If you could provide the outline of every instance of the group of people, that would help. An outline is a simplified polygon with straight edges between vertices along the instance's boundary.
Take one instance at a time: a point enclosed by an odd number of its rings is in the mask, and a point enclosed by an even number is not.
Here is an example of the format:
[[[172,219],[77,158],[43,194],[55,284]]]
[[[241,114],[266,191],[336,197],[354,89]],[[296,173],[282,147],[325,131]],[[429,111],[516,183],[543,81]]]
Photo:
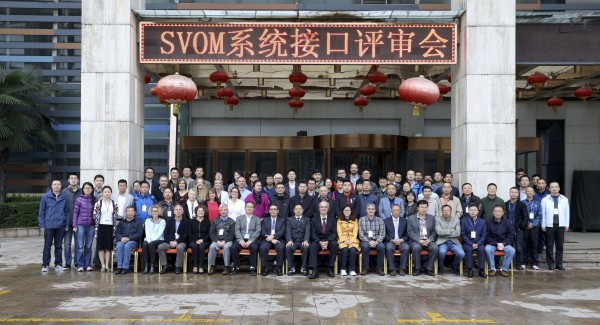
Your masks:
[[[540,231],[545,235],[547,268],[563,270],[562,257],[564,234],[569,228],[569,200],[560,193],[558,182],[550,182],[548,191],[545,179],[535,175],[533,187],[527,175],[517,170],[518,185],[511,188],[506,202],[496,195],[497,185],[489,183],[487,196],[480,198],[473,194],[471,183],[461,185],[462,194],[452,184],[452,174],[435,173],[433,178],[409,169],[404,183],[401,174],[391,171],[374,183],[367,168],[358,175],[358,166],[352,163],[349,176],[344,169],[339,169],[335,181],[323,179],[320,170],[315,170],[307,181],[296,181],[296,171],[288,170],[286,184],[282,174],[265,175],[264,187],[257,173],[250,173],[251,187],[240,172],[234,172],[234,181],[225,190],[222,174],[217,173],[212,183],[205,179],[202,166],[195,169],[195,178],[191,178],[191,167],[185,167],[181,178],[176,167],[155,181],[153,168],[145,168],[144,180],[134,182],[131,195],[126,180],[118,180],[118,194],[105,184],[102,174],[79,187],[78,174],[70,174],[67,187],[63,189],[61,180],[53,180],[50,191],[42,197],[39,212],[39,226],[45,230],[42,272],[49,271],[51,246],[55,246],[55,267],[57,271],[69,269],[73,261],[78,272],[93,271],[92,254],[103,272],[110,271],[112,250],[116,257],[116,274],[128,273],[132,250],[142,247],[144,274],[169,273],[168,253],[175,255],[174,272],[181,274],[187,249],[191,249],[192,273],[210,275],[215,273],[217,256],[223,256],[223,275],[240,273],[240,255],[247,255],[251,275],[258,275],[257,262],[260,254],[263,275],[284,273],[284,258],[288,266],[288,275],[299,273],[313,279],[319,277],[319,267],[327,268],[327,275],[333,278],[335,262],[339,254],[340,275],[366,275],[373,268],[378,275],[384,275],[384,258],[388,263],[389,276],[405,275],[412,266],[412,275],[443,273],[446,259],[452,271],[458,275],[460,262],[466,259],[467,276],[472,277],[476,257],[480,276],[508,276],[508,269],[514,257],[517,268],[538,270],[538,244]],[[75,235],[75,257],[71,257],[71,242]],[[268,263],[270,253],[275,256],[272,269]],[[487,275],[483,268],[487,260],[490,271]],[[408,255],[412,255],[414,266],[408,265]],[[363,268],[357,270],[358,257]],[[439,269],[434,270],[436,259]],[[63,268],[63,242],[65,263]]]

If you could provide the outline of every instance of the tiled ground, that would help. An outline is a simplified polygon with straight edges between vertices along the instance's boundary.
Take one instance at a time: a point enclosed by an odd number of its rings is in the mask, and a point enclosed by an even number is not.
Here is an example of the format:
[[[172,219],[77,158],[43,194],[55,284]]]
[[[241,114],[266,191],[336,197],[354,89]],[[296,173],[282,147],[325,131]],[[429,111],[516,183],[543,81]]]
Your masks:
[[[78,273],[73,270],[57,273],[52,268],[48,274],[40,273],[41,238],[3,240],[0,251],[0,322],[26,323],[177,323],[272,324],[384,324],[409,323],[437,323],[556,324],[600,324],[600,269],[570,269],[566,271],[515,271],[515,277],[482,279],[478,277],[471,279],[450,274],[433,278],[427,276],[383,277],[372,274],[365,277],[344,277],[328,278],[324,273],[316,281],[300,276],[285,276],[251,277],[246,273],[236,276],[183,274],[151,275],[136,274],[118,275],[96,272]],[[25,249],[18,253],[6,249],[19,244]]]

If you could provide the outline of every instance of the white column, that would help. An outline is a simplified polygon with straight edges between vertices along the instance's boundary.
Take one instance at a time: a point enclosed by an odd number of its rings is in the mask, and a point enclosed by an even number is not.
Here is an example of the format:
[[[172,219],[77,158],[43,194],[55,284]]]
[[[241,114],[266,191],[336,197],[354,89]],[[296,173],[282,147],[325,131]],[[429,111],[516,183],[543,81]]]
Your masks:
[[[460,21],[458,53],[458,64],[452,67],[451,135],[452,139],[452,170],[457,187],[467,181],[473,184],[475,194],[481,197],[485,196],[487,184],[491,182],[498,184],[498,195],[507,201],[509,188],[515,185],[515,120],[516,116],[515,87],[515,1],[481,0],[452,0],[452,10],[466,10]]]
[[[143,9],[145,2],[140,0],[134,1],[108,0],[99,1],[93,0],[82,0],[82,42],[81,97],[81,181],[92,181],[95,174],[102,174],[105,178],[105,184],[111,185],[116,192],[117,181],[122,178],[128,180],[130,184],[135,179],[140,179],[142,175],[144,146],[144,109],[143,96],[144,74],[142,65],[138,63],[137,31],[138,22],[131,9]]]

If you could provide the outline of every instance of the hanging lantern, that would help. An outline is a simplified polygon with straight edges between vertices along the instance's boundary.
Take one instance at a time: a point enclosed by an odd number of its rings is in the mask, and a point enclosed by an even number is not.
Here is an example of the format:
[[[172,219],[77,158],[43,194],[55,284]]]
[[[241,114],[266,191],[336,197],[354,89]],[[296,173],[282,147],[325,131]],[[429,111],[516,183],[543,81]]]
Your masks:
[[[290,88],[289,93],[290,97],[297,100],[305,96],[305,90],[299,87],[295,87],[291,89]]]
[[[176,74],[164,77],[160,79],[155,88],[155,92],[160,101],[172,106],[174,116],[179,114],[179,105],[185,103],[191,102],[197,96],[197,86],[190,78],[174,73]]]
[[[438,84],[438,87],[440,94],[439,100],[443,100],[443,96],[448,93],[449,93],[450,89],[449,87],[443,84]]]
[[[145,79],[143,80],[145,80],[145,84],[147,84],[151,82],[151,76],[146,73],[145,75]]]
[[[555,96],[555,97],[550,98],[547,102],[547,105],[552,108],[553,112],[556,113],[558,108],[562,107],[564,103],[564,102],[562,99]]]
[[[221,86],[221,84],[226,83],[229,79],[227,73],[217,70],[219,71],[212,72],[209,77],[210,81],[217,84],[217,88],[218,90]]]
[[[367,77],[370,83],[374,83],[376,87],[376,91],[379,91],[380,87],[380,85],[386,82],[387,80],[387,76],[383,73],[378,71],[374,71],[374,72],[369,73]]]
[[[421,107],[425,108],[436,103],[440,95],[440,91],[437,85],[431,81],[421,76],[408,79],[401,83],[399,87],[399,94],[402,100],[413,106],[413,116],[419,116],[419,108]]]
[[[294,65],[292,73],[289,75],[288,79],[294,86],[296,88],[300,87],[300,85],[302,85],[306,82],[308,78],[305,74],[301,72],[301,68],[300,65]]]
[[[303,101],[298,99],[291,99],[289,102],[289,106],[294,109],[294,113],[297,113],[298,109],[302,108],[304,105]]]
[[[358,107],[359,108],[359,112],[363,112],[363,108],[369,104],[369,100],[366,98],[362,96],[360,96],[353,100],[354,105]]]
[[[217,96],[220,98],[224,99],[225,103],[226,103],[228,98],[232,97],[234,94],[233,90],[227,87],[226,87],[219,89],[217,92]]]
[[[157,93],[157,87],[155,86],[151,88],[150,91],[151,95],[158,98]]]
[[[370,101],[372,95],[374,95],[377,91],[376,87],[372,85],[367,85],[363,87],[360,90],[361,95],[367,97],[368,100]]]
[[[536,92],[539,92],[540,88],[544,86],[544,84],[548,81],[548,77],[545,75],[538,72],[535,72],[535,73],[529,76],[527,82],[531,85],[535,87]]]
[[[593,91],[591,88],[585,87],[579,87],[581,88],[576,89],[574,93],[575,97],[579,98],[580,99],[585,102],[587,98],[591,97],[593,95]]]
[[[233,111],[233,107],[239,104],[240,101],[238,97],[234,96],[233,96],[226,98],[226,104],[229,105],[230,109],[230,111]]]
[[[452,78],[450,72],[447,76],[447,81],[451,83],[452,82]]]

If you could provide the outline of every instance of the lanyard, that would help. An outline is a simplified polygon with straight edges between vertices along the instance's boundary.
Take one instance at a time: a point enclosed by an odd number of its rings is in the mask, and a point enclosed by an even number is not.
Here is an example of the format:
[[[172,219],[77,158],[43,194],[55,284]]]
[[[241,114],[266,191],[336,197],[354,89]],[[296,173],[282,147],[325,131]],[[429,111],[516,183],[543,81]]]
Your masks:
[[[475,227],[478,221],[478,220],[477,218],[474,222],[472,219],[470,221],[473,227],[473,230],[475,230]]]
[[[369,229],[372,230],[373,228],[373,220],[369,220]]]

